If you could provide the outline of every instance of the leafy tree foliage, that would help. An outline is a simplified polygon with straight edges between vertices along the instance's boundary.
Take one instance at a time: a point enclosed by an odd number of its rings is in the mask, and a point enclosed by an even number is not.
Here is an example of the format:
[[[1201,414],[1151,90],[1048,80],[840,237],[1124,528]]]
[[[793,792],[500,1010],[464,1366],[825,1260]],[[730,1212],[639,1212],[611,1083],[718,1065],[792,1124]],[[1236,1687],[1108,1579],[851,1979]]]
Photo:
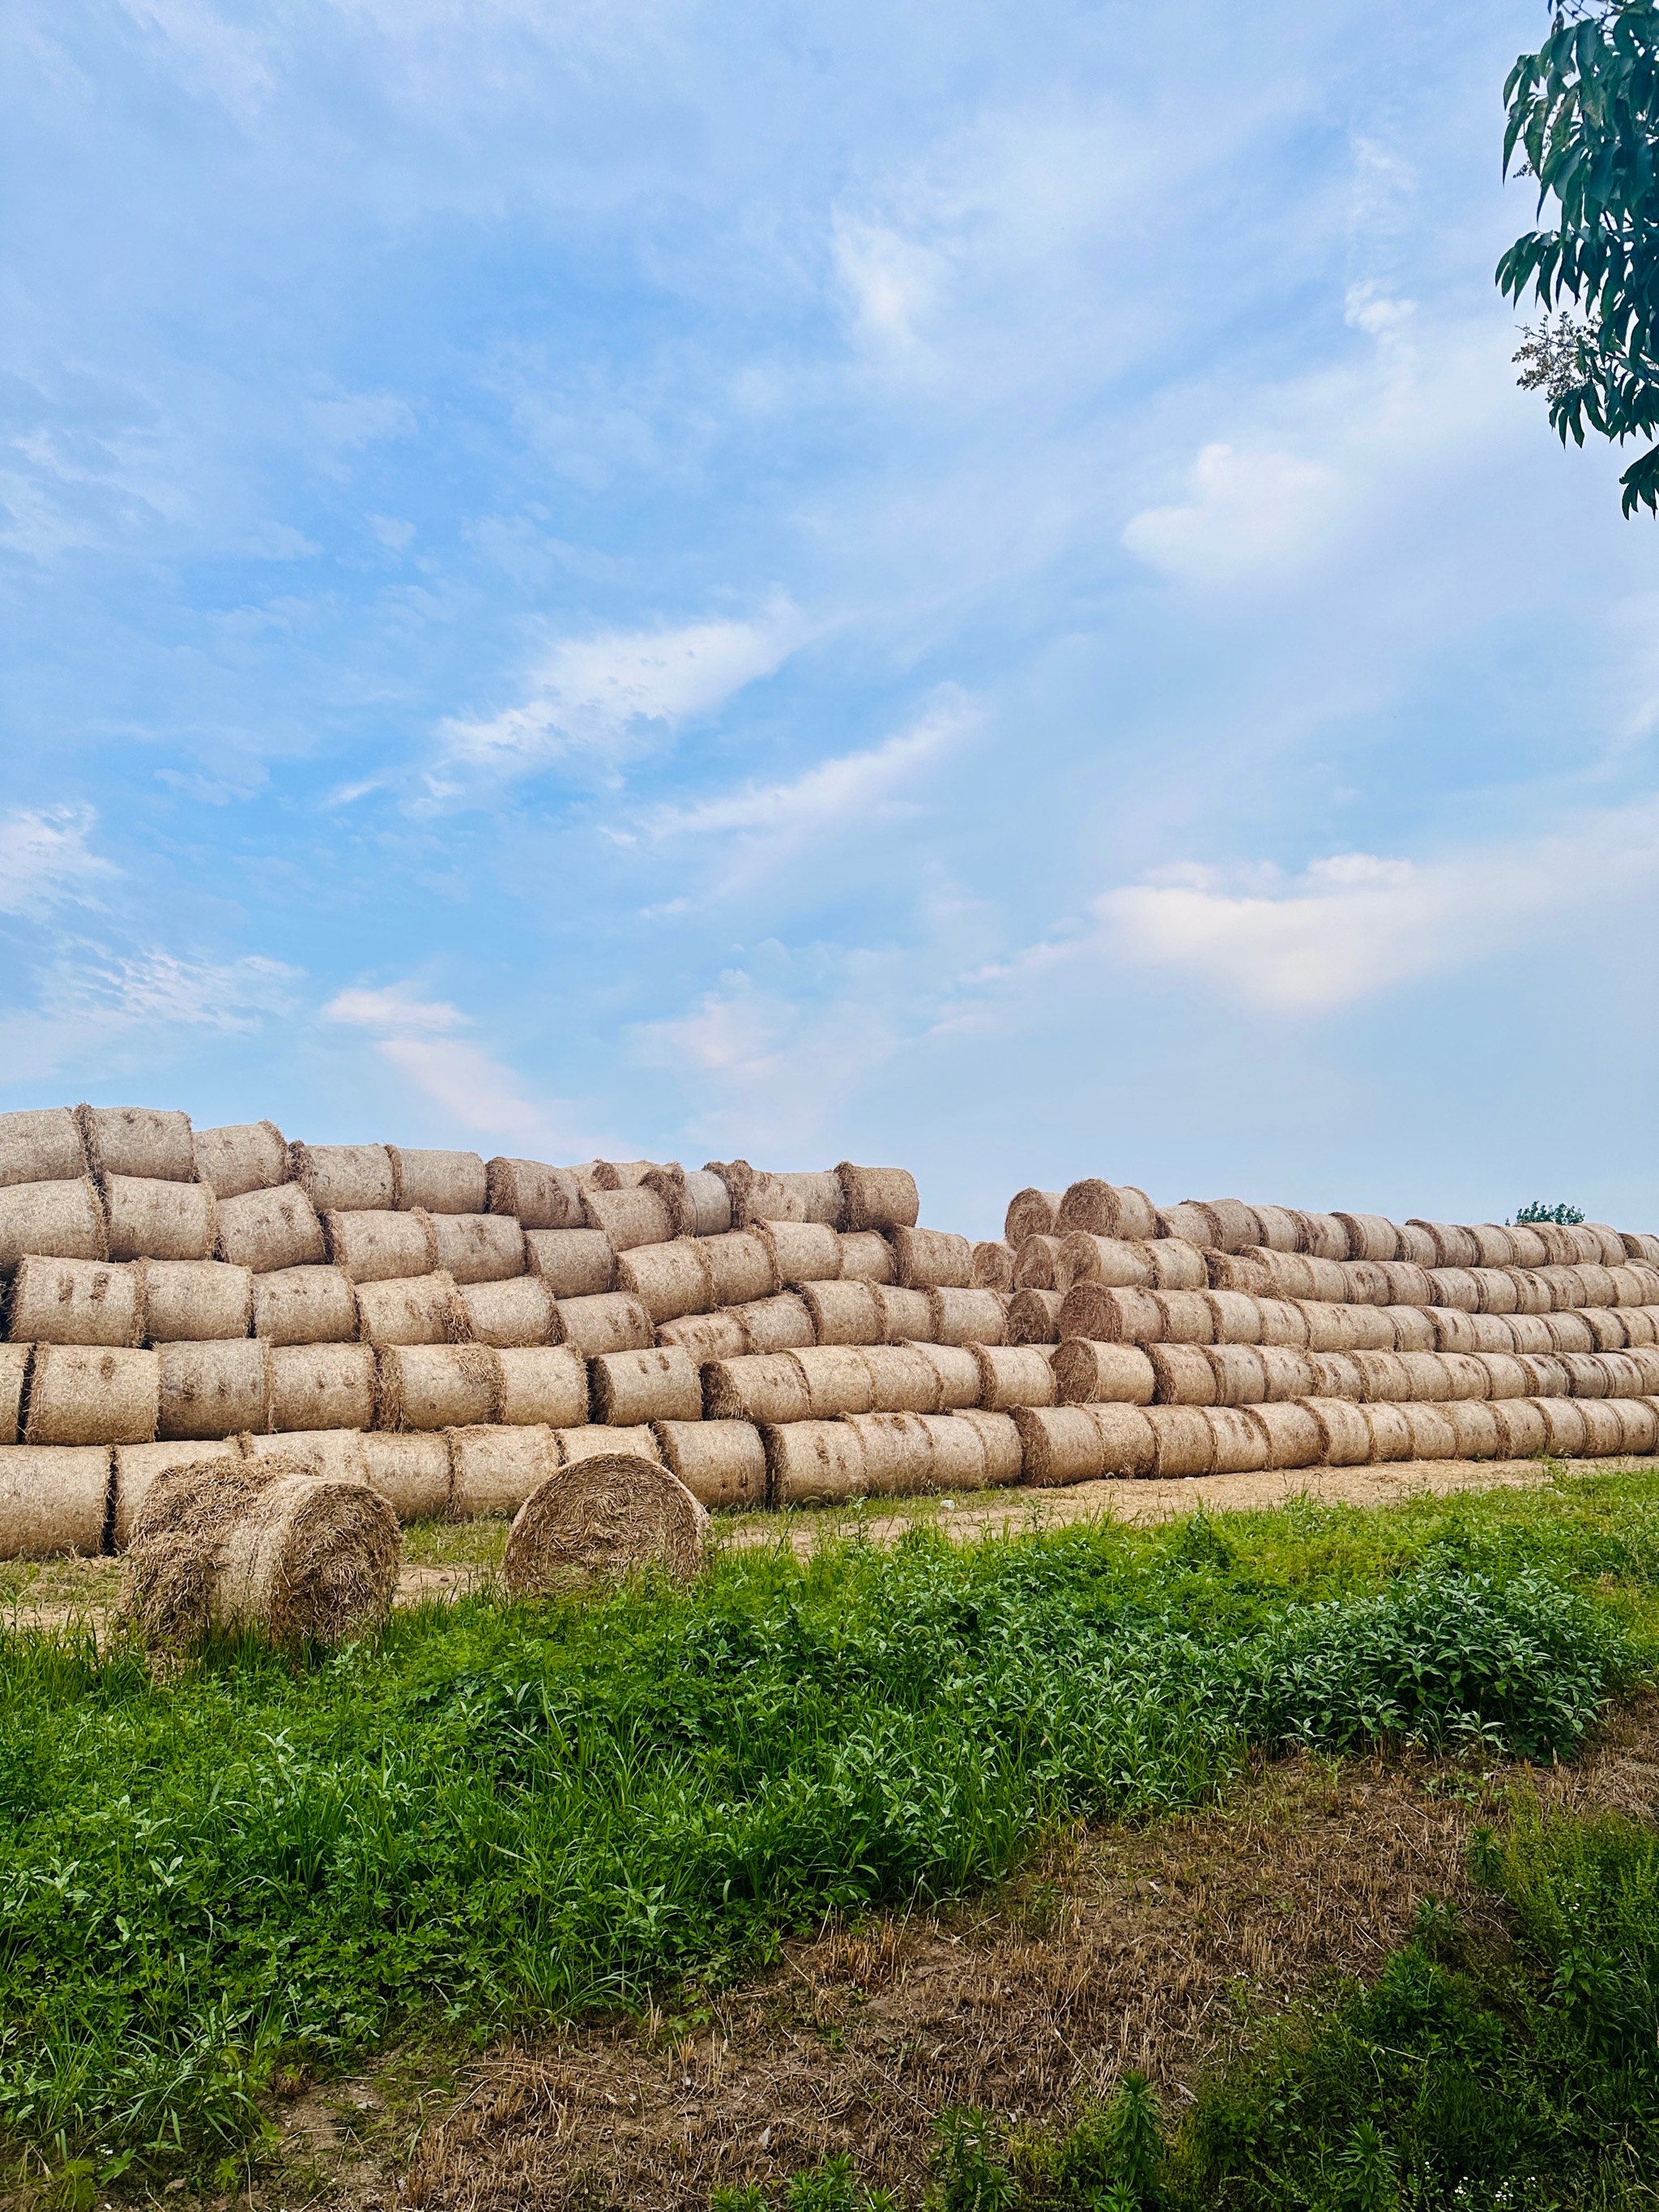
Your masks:
[[[1583,1222],[1585,1216],[1582,1208],[1565,1202],[1553,1205],[1535,1200],[1522,1206],[1515,1217],[1516,1224],[1550,1224],[1565,1226],[1577,1225]]]
[[[1546,312],[1517,354],[1522,386],[1547,392],[1550,420],[1560,436],[1583,444],[1586,427],[1620,443],[1659,433],[1659,0],[1557,0],[1550,34],[1538,52],[1520,56],[1506,80],[1505,173],[1515,164],[1539,182],[1539,214],[1553,200],[1556,225],[1520,237],[1498,262],[1496,281],[1506,298],[1535,297]],[[1620,480],[1626,516],[1642,506],[1659,514],[1659,444],[1653,444],[1626,469]]]

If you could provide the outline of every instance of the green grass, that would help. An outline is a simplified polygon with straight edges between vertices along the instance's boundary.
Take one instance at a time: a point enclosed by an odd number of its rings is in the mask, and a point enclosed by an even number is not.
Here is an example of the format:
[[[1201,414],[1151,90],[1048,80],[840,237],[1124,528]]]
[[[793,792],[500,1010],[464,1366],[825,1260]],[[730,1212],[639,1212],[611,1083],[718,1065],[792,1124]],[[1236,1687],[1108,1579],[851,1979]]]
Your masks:
[[[803,1561],[785,1548],[723,1552],[698,1586],[513,1607],[494,1592],[397,1617],[377,1640],[292,1663],[253,1644],[219,1648],[161,1684],[131,1647],[16,1633],[0,1638],[0,2130],[50,2156],[196,2166],[248,2141],[278,2065],[324,2072],[356,2062],[398,2028],[485,2036],[513,2022],[632,2003],[679,1979],[714,1981],[755,1966],[830,1911],[950,1896],[1008,1873],[1041,1834],[1079,1816],[1152,1817],[1224,1789],[1250,1744],[1369,1745],[1379,1735],[1569,1753],[1607,1696],[1648,1671],[1659,1642],[1659,1481],[1649,1473],[1363,1512],[1304,1508],[1145,1529],[1106,1523],[957,1547],[920,1529],[891,1551],[844,1542]]]

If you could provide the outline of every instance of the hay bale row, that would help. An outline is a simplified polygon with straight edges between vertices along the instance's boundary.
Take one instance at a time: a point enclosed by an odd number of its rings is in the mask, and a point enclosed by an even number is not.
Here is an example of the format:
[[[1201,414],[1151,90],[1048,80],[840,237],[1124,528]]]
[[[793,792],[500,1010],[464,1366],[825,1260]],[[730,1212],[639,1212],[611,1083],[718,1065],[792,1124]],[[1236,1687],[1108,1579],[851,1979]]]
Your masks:
[[[253,1317],[253,1278],[248,1270],[211,1260],[118,1263],[31,1255],[22,1259],[13,1279],[6,1310],[6,1334],[12,1340],[126,1347],[165,1342],[246,1336]]]
[[[1659,1304],[1659,1270],[1640,1258],[1610,1266],[1589,1262],[1556,1266],[1452,1268],[1423,1267],[1409,1261],[1328,1261],[1258,1249],[1231,1255],[1212,1250],[1205,1255],[1211,1284],[1263,1295],[1386,1305],[1448,1306],[1473,1312],[1540,1314],[1588,1306],[1638,1307]],[[1152,1280],[1151,1270],[1138,1272],[1138,1248],[1125,1247],[1109,1261],[1078,1251],[1062,1282],[1060,1260],[1054,1264],[1056,1287],[1068,1287],[1073,1280],[1133,1283]]]

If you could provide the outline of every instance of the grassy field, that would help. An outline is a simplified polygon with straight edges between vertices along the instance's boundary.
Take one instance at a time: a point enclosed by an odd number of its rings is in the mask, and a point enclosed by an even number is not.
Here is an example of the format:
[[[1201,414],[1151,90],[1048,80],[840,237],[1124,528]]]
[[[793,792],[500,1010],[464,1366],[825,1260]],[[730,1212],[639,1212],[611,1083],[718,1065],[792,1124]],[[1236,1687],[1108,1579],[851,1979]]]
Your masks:
[[[785,1547],[726,1552],[696,1588],[511,1607],[489,1593],[398,1616],[378,1641],[290,1663],[252,1645],[222,1648],[163,1682],[125,1644],[13,1633],[0,1642],[0,2128],[19,2156],[106,2183],[198,2174],[258,2143],[273,2092],[357,2064],[396,2033],[481,2040],[515,2027],[708,1989],[765,1964],[787,1936],[878,1907],[959,1895],[1000,1879],[1077,1819],[1151,1820],[1224,1794],[1253,1747],[1360,1751],[1383,1739],[1546,1759],[1571,1755],[1605,1701],[1649,1676],[1659,1644],[1659,1480],[1650,1471],[1364,1512],[1304,1508],[1145,1529],[1109,1524],[955,1547],[923,1528],[890,1550],[848,1540],[805,1559]],[[1486,1870],[1516,1916],[1507,1948],[1463,1954],[1455,1928],[1433,1928],[1379,1990],[1273,2051],[1205,2104],[1152,2182],[1139,2169],[1056,2181],[1042,2160],[1085,2156],[961,2124],[938,2185],[950,2209],[1152,2201],[1201,2171],[1216,2203],[1452,2202],[1376,2194],[1425,2077],[1419,2039],[1467,2103],[1487,2071],[1536,2064],[1527,2110],[1544,2127],[1590,2012],[1638,2110],[1651,2084],[1651,1868],[1641,1835],[1565,1845],[1542,1827],[1524,1850],[1517,1830]],[[1152,2139],[1133,2094],[1076,2139],[1113,2143]],[[1328,2123],[1325,2195],[1285,2192]],[[860,2185],[845,2173],[803,2177],[799,2203],[833,2203]]]

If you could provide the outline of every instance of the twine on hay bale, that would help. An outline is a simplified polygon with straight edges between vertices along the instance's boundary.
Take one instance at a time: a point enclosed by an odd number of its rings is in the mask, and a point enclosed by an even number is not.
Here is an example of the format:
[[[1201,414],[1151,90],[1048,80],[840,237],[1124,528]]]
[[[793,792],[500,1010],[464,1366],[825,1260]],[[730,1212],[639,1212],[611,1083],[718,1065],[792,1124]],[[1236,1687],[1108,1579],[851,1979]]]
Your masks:
[[[84,1141],[71,1109],[59,1108],[0,1114],[0,1188],[21,1183],[76,1181],[87,1176],[88,1170]]]
[[[143,1334],[142,1279],[137,1269],[107,1263],[29,1255],[21,1260],[14,1282],[9,1315],[9,1334],[20,1345],[36,1342],[128,1347],[137,1346]]]
[[[282,1184],[289,1179],[289,1148],[280,1129],[270,1121],[193,1131],[192,1154],[196,1179],[209,1187],[221,1200]]]
[[[687,1581],[701,1571],[708,1514],[681,1481],[657,1461],[626,1452],[601,1453],[554,1472],[527,1498],[512,1522],[503,1567],[508,1589],[520,1596],[613,1579],[654,1567],[678,1581]]]
[[[217,1207],[218,1256],[227,1261],[248,1267],[257,1274],[323,1264],[327,1257],[322,1222],[307,1192],[293,1182],[219,1201]]]

